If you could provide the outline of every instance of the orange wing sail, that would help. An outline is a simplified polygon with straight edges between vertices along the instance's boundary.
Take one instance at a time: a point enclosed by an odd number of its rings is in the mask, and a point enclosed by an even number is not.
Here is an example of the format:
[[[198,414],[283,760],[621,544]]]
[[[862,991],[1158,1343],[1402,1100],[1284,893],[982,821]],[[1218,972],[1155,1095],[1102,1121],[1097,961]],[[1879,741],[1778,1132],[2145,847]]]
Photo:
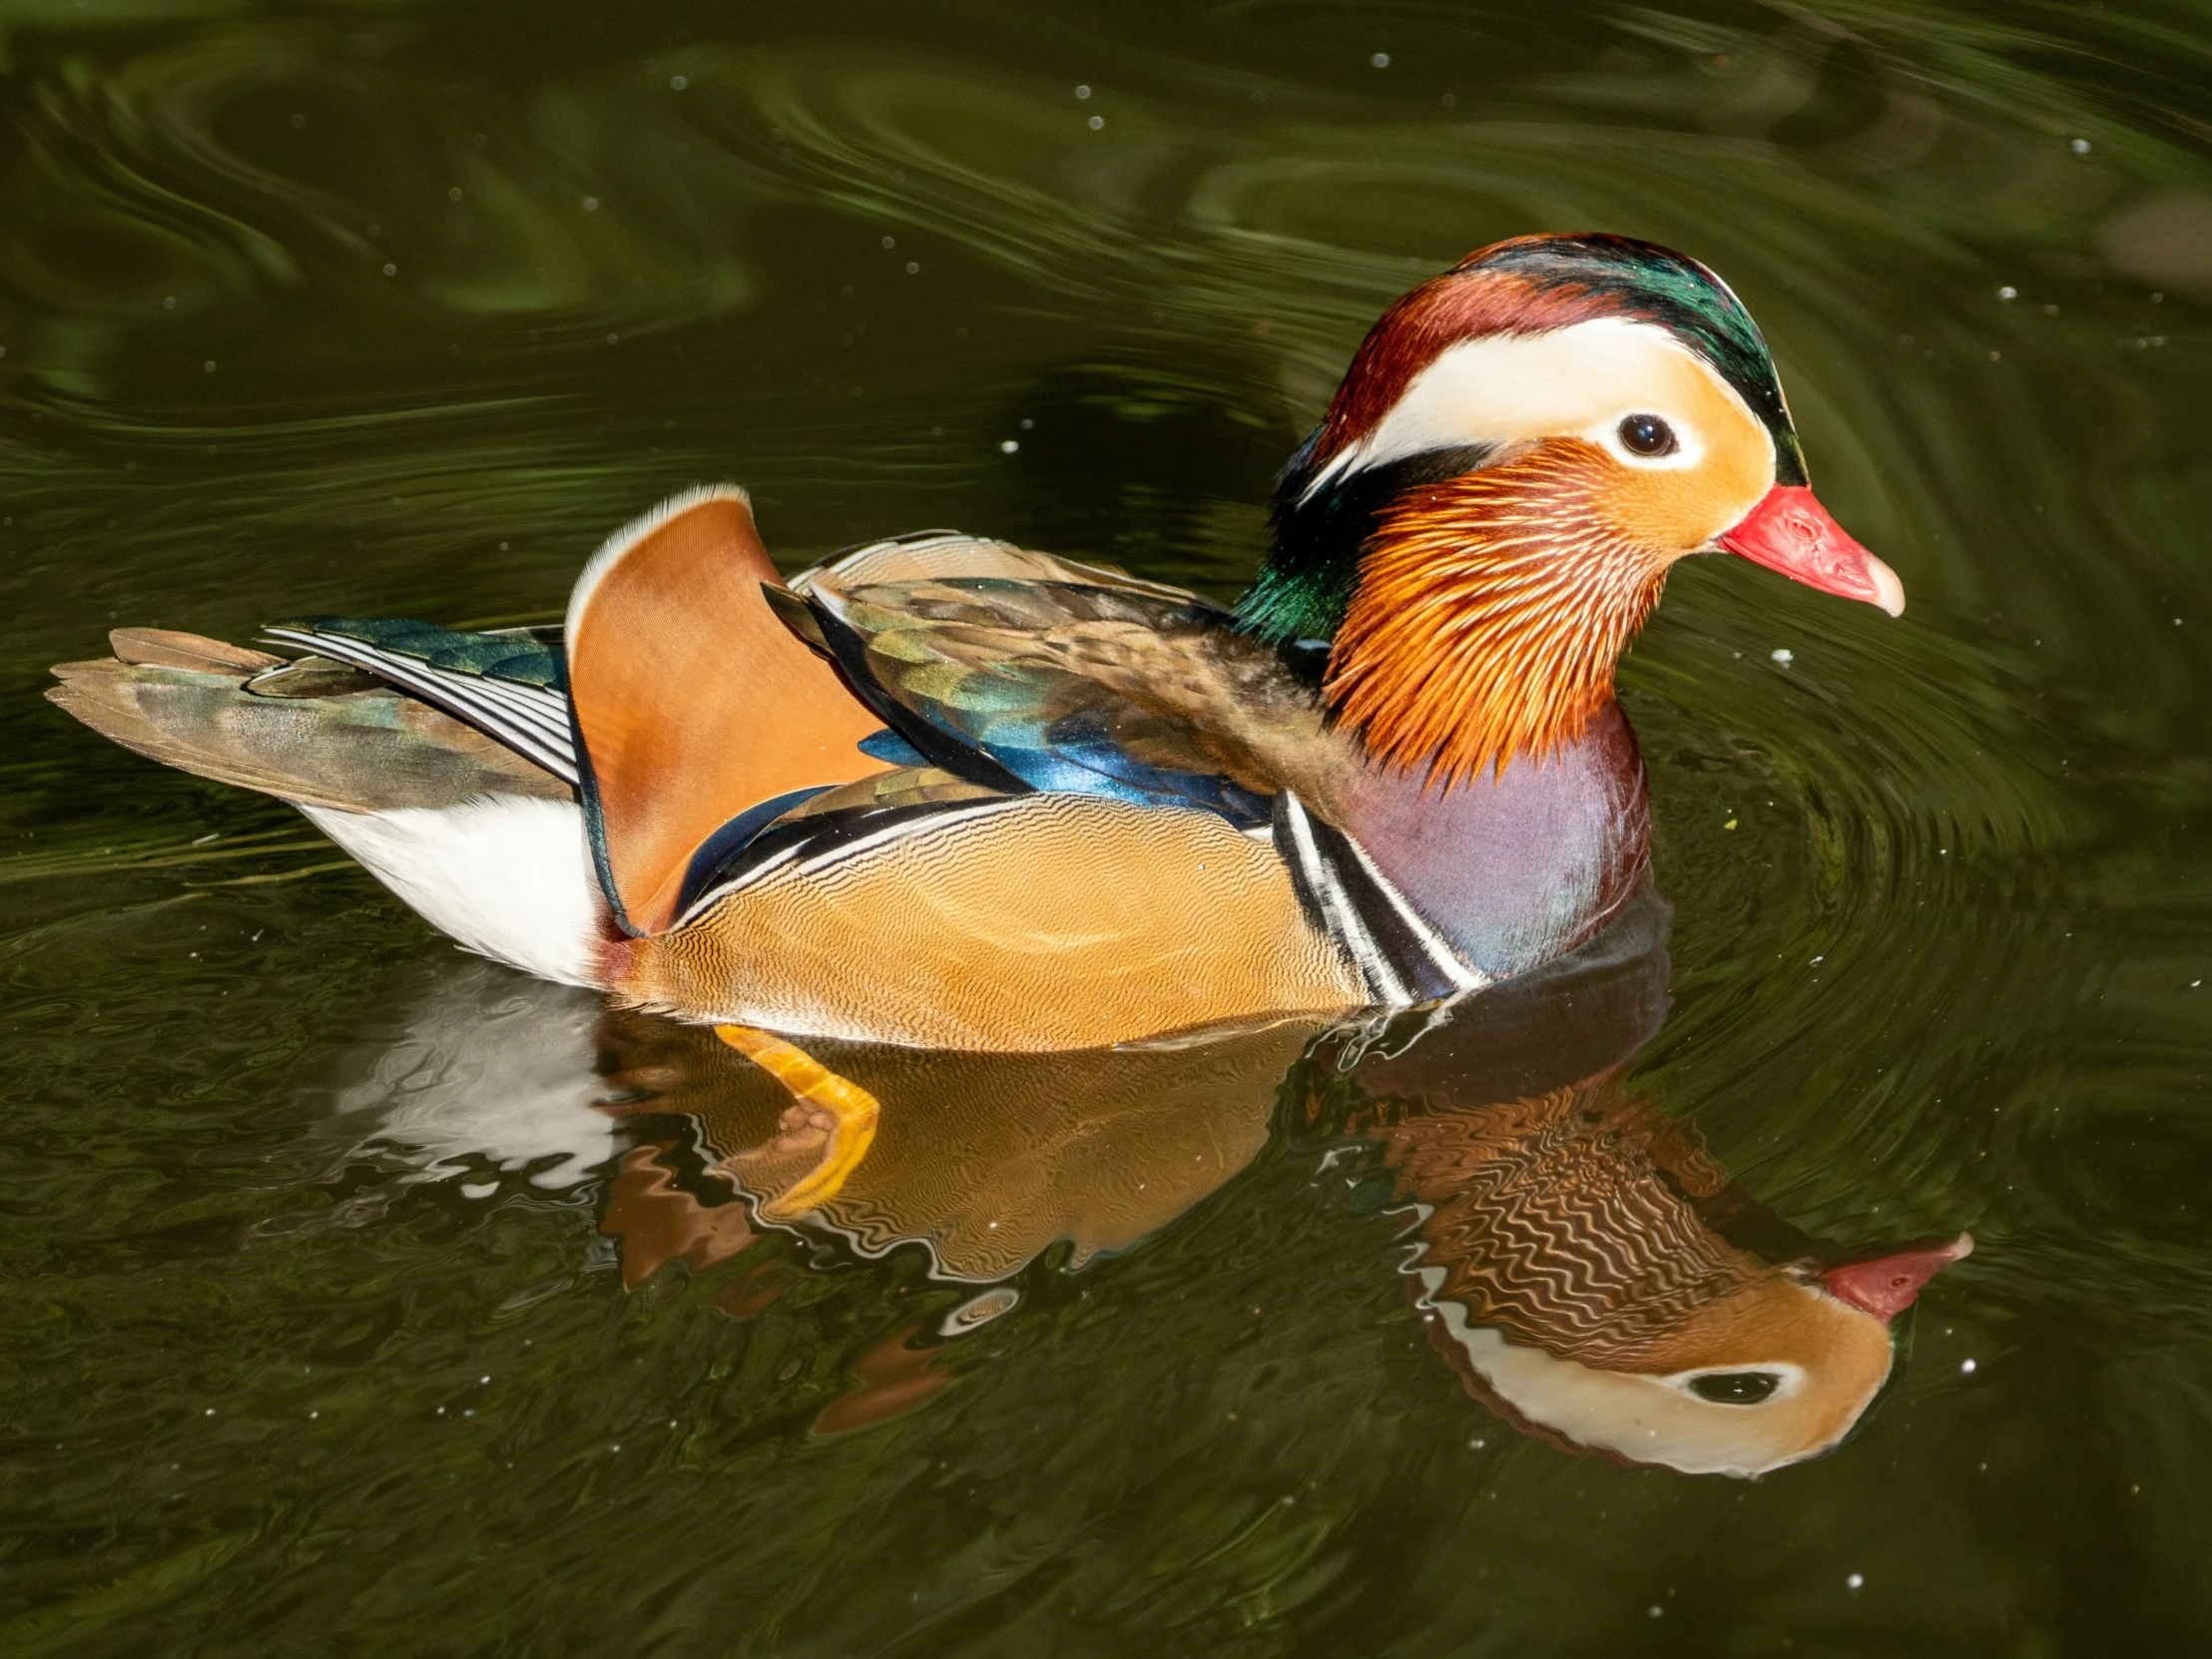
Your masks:
[[[783,585],[758,536],[747,495],[730,485],[682,495],[612,536],[578,579],[565,625],[568,672],[586,808],[602,884],[619,920],[633,934],[656,934],[672,924],[694,855],[725,826],[777,798],[868,777],[888,766],[854,747],[881,727],[820,658],[786,629],[761,593],[762,584]]]

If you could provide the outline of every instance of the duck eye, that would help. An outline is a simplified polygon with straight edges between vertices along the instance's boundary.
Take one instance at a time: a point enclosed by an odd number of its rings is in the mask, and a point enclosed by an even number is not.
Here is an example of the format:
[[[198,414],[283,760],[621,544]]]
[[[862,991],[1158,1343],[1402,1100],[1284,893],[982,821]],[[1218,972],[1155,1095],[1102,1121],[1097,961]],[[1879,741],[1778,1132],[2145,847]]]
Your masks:
[[[1617,429],[1620,440],[1631,453],[1648,458],[1674,453],[1680,447],[1671,426],[1662,418],[1651,414],[1638,413],[1625,416]]]
[[[1752,1404],[1761,1402],[1773,1395],[1780,1380],[1771,1373],[1748,1372],[1742,1373],[1705,1375],[1691,1380],[1690,1388],[1700,1397],[1712,1402],[1735,1404]]]

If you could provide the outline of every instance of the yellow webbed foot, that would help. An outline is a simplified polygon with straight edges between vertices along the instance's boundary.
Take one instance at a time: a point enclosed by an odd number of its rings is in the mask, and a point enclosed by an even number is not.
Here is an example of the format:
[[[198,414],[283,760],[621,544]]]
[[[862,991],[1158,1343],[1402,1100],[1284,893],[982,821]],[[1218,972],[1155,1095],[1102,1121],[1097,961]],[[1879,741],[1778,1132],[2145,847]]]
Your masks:
[[[828,1140],[820,1163],[814,1171],[778,1197],[759,1206],[763,1219],[788,1221],[833,1198],[863,1159],[875,1135],[880,1106],[871,1094],[823,1066],[799,1048],[766,1032],[738,1025],[716,1025],[716,1035],[776,1077],[806,1110],[801,1123],[786,1122],[790,1128],[813,1127],[827,1131]]]

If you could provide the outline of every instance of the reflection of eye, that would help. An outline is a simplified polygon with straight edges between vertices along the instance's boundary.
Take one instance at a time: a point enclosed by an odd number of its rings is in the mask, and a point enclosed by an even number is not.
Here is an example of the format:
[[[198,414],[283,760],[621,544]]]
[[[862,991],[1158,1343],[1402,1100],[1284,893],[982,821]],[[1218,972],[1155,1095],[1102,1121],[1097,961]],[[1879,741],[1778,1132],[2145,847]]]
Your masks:
[[[1713,1402],[1735,1404],[1761,1403],[1774,1393],[1780,1381],[1774,1374],[1761,1372],[1703,1375],[1691,1381],[1690,1387],[1700,1397]]]
[[[1649,458],[1675,453],[1679,445],[1671,426],[1657,415],[1638,413],[1625,416],[1618,427],[1618,434],[1623,445],[1633,454]]]

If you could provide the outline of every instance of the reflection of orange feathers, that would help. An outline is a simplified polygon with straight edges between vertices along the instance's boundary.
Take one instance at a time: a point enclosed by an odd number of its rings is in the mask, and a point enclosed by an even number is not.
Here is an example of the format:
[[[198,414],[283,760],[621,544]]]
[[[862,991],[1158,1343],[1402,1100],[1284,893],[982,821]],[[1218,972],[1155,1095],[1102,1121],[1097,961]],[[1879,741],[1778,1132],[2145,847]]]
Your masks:
[[[1644,1369],[1656,1345],[1696,1310],[1778,1271],[1727,1244],[1703,1224],[1690,1200],[1723,1190],[1727,1177],[1688,1133],[1645,1100],[1621,1097],[1612,1079],[1480,1109],[1409,1117],[1383,1133],[1401,1190],[1432,1209],[1421,1228],[1428,1263],[1446,1269],[1446,1283],[1434,1294],[1465,1305],[1470,1323],[1496,1326],[1554,1356],[1610,1369]]]
[[[1578,737],[1612,694],[1614,662],[1659,599],[1666,566],[1609,525],[1601,499],[1618,468],[1594,445],[1571,439],[1546,442],[1521,459],[1406,493],[1385,513],[1363,558],[1361,580],[1337,640],[1327,687],[1330,704],[1361,735],[1369,753],[1399,771],[1426,766],[1445,790],[1520,759],[1539,764]],[[1573,541],[1562,541],[1562,526],[1580,526]]]

